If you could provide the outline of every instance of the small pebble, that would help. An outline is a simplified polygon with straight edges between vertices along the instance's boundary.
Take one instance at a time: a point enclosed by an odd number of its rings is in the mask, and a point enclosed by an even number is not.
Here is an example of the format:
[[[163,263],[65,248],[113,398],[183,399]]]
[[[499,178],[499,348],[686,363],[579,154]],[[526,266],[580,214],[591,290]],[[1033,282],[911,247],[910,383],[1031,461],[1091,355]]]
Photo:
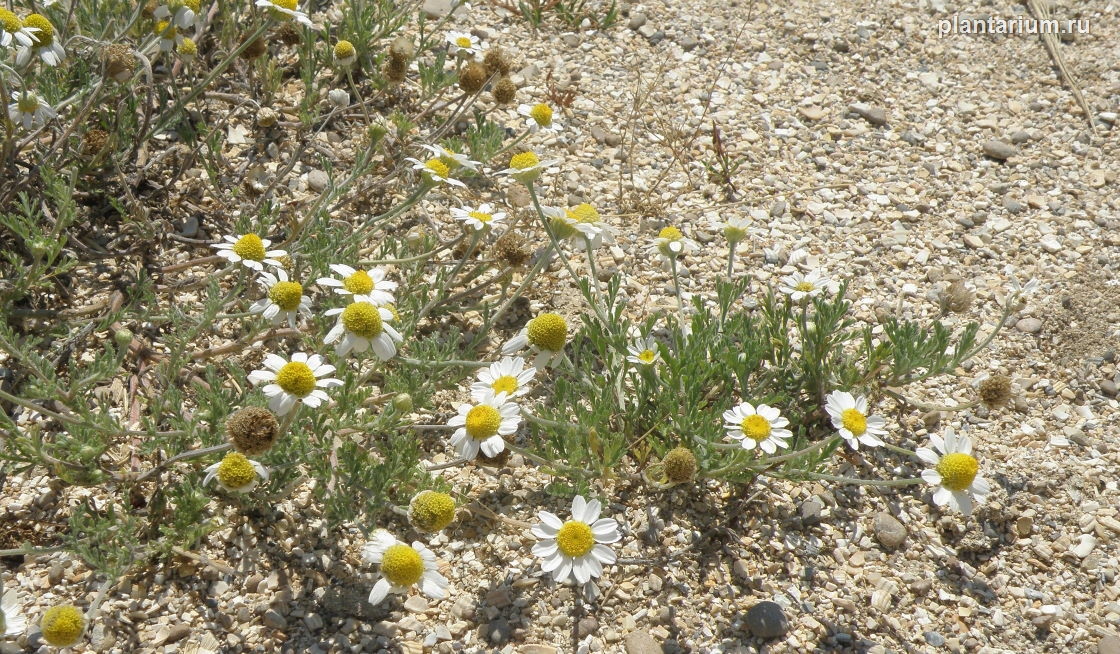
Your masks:
[[[774,601],[762,601],[752,607],[747,612],[745,617],[747,625],[753,635],[760,638],[769,639],[781,637],[789,630],[789,622],[781,606]]]
[[[993,139],[985,142],[982,147],[984,155],[1002,161],[1018,154],[1018,150],[1012,145],[1000,140]]]
[[[905,526],[892,515],[886,512],[880,512],[874,517],[873,528],[876,539],[885,547],[889,549],[896,548],[904,542],[907,536],[907,531]]]

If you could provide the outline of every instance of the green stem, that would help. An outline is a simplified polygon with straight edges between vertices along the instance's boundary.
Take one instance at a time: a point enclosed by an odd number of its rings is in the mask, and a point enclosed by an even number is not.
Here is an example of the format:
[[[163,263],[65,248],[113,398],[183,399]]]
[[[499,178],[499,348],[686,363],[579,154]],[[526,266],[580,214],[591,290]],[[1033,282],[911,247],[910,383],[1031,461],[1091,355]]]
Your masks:
[[[417,323],[427,316],[430,311],[438,304],[440,297],[440,293],[445,292],[448,286],[453,283],[455,278],[466,264],[475,251],[482,235],[482,230],[474,230],[471,236],[471,240],[466,251],[439,288],[432,299],[418,312],[416,319]]]
[[[800,473],[811,479],[828,481],[843,484],[885,487],[899,487],[920,484],[925,482],[921,477],[884,480],[869,480],[805,471]],[[777,475],[768,475],[771,476],[782,478]]]
[[[437,368],[463,366],[464,367],[485,367],[491,365],[490,362],[467,360],[454,360],[426,361],[402,356],[397,358],[399,361],[411,365],[423,367],[433,367]]]
[[[573,281],[584,295],[585,299],[603,324],[608,326],[609,322],[589,291],[584,291],[582,286],[578,284],[578,277],[567,258],[565,257],[557,239],[550,227],[544,213],[534,186],[531,182],[526,184],[535,210],[539,219],[555,250]]]

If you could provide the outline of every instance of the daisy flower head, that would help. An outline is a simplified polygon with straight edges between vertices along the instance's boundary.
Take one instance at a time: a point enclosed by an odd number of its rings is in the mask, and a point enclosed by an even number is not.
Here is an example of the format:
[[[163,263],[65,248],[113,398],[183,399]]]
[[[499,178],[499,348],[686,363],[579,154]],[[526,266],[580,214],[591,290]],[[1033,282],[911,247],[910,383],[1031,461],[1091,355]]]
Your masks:
[[[347,40],[339,40],[335,45],[333,49],[333,54],[335,62],[342,67],[348,67],[354,64],[357,58],[357,53],[355,48],[351,41]]]
[[[81,638],[85,630],[86,624],[85,615],[73,605],[65,604],[53,606],[46,611],[40,621],[40,629],[43,639],[52,646],[59,647],[68,647],[77,643]]]
[[[549,225],[557,239],[568,239],[577,250],[595,250],[605,243],[613,243],[614,237],[613,229],[602,219],[598,211],[588,203],[582,203],[569,209],[554,207],[542,207],[543,214],[549,218]]]
[[[326,315],[338,315],[338,320],[324,340],[328,344],[335,344],[335,352],[340,356],[345,356],[351,352],[360,353],[372,348],[377,357],[383,361],[393,358],[397,352],[397,344],[404,339],[389,323],[395,319],[393,311],[385,306],[377,306],[367,301],[357,301],[344,308],[327,310]]]
[[[723,413],[723,417],[728,437],[740,441],[744,449],[752,450],[757,447],[767,454],[774,454],[778,448],[788,448],[787,439],[792,438],[792,432],[785,428],[790,422],[781,416],[779,409],[763,404],[756,406],[745,402]]]
[[[180,58],[184,63],[189,64],[193,62],[197,56],[197,45],[194,40],[188,37],[183,37],[179,42],[175,49]]]
[[[177,48],[177,47],[184,37],[179,33],[179,29],[173,22],[166,20],[161,20],[154,24],[152,31],[159,39],[159,47],[162,52],[169,52]]]
[[[14,589],[9,589],[0,596],[0,638],[9,637],[16,637],[24,633],[27,627],[27,620],[20,608],[17,594]]]
[[[221,461],[206,468],[206,475],[203,481],[204,486],[216,479],[219,486],[227,491],[243,493],[250,491],[262,480],[268,481],[269,471],[261,464],[254,460],[248,459],[245,455],[238,452],[228,452]]]
[[[538,369],[553,365],[563,358],[565,345],[567,340],[568,326],[563,317],[554,313],[543,313],[529,321],[519,334],[503,345],[502,355],[509,355],[519,352],[529,345],[537,354],[533,363],[534,368]]]
[[[528,185],[537,180],[545,169],[558,163],[558,160],[551,160],[541,161],[537,155],[531,150],[512,155],[508,168],[497,172],[500,175],[508,175],[523,184]]]
[[[286,271],[282,268],[277,270],[275,275],[266,271],[259,274],[258,281],[267,293],[266,297],[253,304],[250,308],[251,313],[262,313],[264,317],[276,324],[286,319],[288,324],[292,329],[296,329],[298,315],[311,316],[310,299],[304,294],[302,285],[298,282],[290,281]]]
[[[972,454],[971,439],[965,435],[957,436],[952,428],[947,428],[943,437],[937,434],[930,434],[931,448],[920,448],[915,452],[919,458],[934,467],[922,472],[921,477],[928,483],[937,487],[933,496],[934,503],[939,506],[947,505],[967,516],[971,514],[974,503],[982,502],[991,491],[989,483],[986,479],[978,474],[979,468],[978,461]]]
[[[247,233],[242,235],[226,235],[223,242],[210,246],[218,250],[217,255],[233,263],[241,263],[246,267],[256,271],[262,271],[265,264],[280,268],[284,267],[279,258],[287,256],[287,252],[283,250],[268,250],[272,242],[268,239],[263,239],[255,233]]]
[[[861,443],[866,446],[873,447],[885,445],[880,436],[886,434],[886,420],[880,416],[869,416],[867,398],[863,396],[857,397],[846,391],[833,391],[827,395],[825,408],[831,419],[833,425],[853,450],[858,450]]]
[[[8,105],[8,118],[13,123],[22,125],[24,129],[30,131],[44,125],[50,120],[54,119],[57,115],[53,108],[35,94],[26,92],[13,92],[11,97],[14,102]]]
[[[200,0],[163,0],[159,6],[154,10],[153,15],[158,21],[167,21],[179,29],[189,29],[197,23],[200,10]]]
[[[684,236],[680,230],[673,226],[666,226],[660,230],[650,250],[656,253],[666,262],[675,259],[681,255],[693,252],[699,249],[698,244],[693,240]]]
[[[448,426],[457,427],[451,438],[450,442],[462,460],[474,460],[481,451],[486,457],[494,457],[506,449],[504,437],[515,433],[521,421],[520,409],[518,405],[507,400],[508,395],[503,392],[497,394],[489,393],[472,403],[461,404],[458,408],[458,414],[449,420]]]
[[[297,9],[298,5],[298,0],[256,0],[255,6],[267,9],[270,16],[279,21],[287,21],[294,20],[307,27],[314,27],[307,14]]]
[[[421,543],[414,541],[411,546],[399,541],[384,529],[377,529],[371,535],[371,540],[361,548],[361,558],[367,563],[378,565],[381,577],[375,584],[368,598],[370,603],[375,606],[379,604],[390,594],[405,594],[412,586],[419,585],[422,593],[433,599],[441,599],[447,596],[448,580],[439,573],[434,553]]]
[[[34,33],[39,29],[34,27],[26,25],[12,11],[0,6],[0,46],[7,47],[15,41],[21,47],[30,47],[34,45],[35,41]]]
[[[548,105],[543,103],[539,103],[534,105],[524,104],[519,105],[517,110],[520,115],[526,117],[526,126],[531,133],[535,133],[542,130],[554,132],[560,132],[562,126],[559,121],[555,120],[553,109]]]
[[[470,159],[467,155],[455,152],[455,151],[438,144],[431,145],[425,144],[420,147],[426,150],[434,157],[438,158],[444,163],[453,171],[459,167],[467,168],[473,171],[478,171],[479,162]]]
[[[22,22],[25,31],[21,34],[31,33],[32,43],[26,44],[17,35],[16,39],[22,44],[17,50],[16,57],[16,64],[20,67],[26,66],[34,56],[39,57],[42,62],[49,66],[58,66],[65,57],[65,50],[59,42],[56,31],[52,23],[43,15],[36,13],[31,13]]]
[[[734,216],[719,224],[718,227],[731,246],[734,246],[747,238],[749,231],[749,224],[746,218],[741,216]]]
[[[572,501],[571,520],[563,521],[553,513],[541,510],[538,515],[541,521],[530,530],[538,540],[531,551],[542,560],[541,567],[544,572],[550,573],[557,582],[563,582],[569,579],[581,585],[602,574],[604,564],[613,564],[616,560],[616,554],[608,545],[619,541],[621,537],[617,521],[610,518],[600,518],[601,506],[598,500],[587,501],[581,496],[575,496]]]
[[[451,168],[441,157],[433,157],[423,161],[410,157],[405,159],[414,164],[413,169],[421,172],[422,177],[426,183],[433,186],[444,183],[465,188],[466,185],[462,182],[451,177]]]
[[[797,271],[791,275],[782,278],[779,290],[789,296],[793,302],[799,302],[806,298],[813,297],[830,288],[831,284],[821,271],[815,269],[806,274]]]
[[[650,366],[656,363],[660,358],[660,352],[656,340],[652,337],[640,338],[632,344],[628,346],[628,361],[640,366]]]
[[[284,416],[300,402],[314,409],[330,399],[324,389],[343,385],[342,381],[336,378],[325,377],[335,371],[335,366],[324,363],[319,355],[308,355],[302,352],[295,352],[289,362],[274,354],[267,354],[264,359],[265,369],[252,371],[248,377],[250,382],[256,385],[265,383],[263,390],[269,401],[269,408],[278,415]]]
[[[495,212],[493,206],[488,203],[483,203],[475,209],[471,209],[468,207],[450,209],[452,215],[455,219],[463,221],[466,225],[477,231],[482,231],[501,221],[505,218],[506,213],[502,212]]]
[[[425,490],[416,494],[410,501],[407,517],[410,525],[418,531],[430,533],[438,532],[448,526],[455,518],[456,507],[454,498],[446,493],[430,490]]]
[[[393,293],[398,287],[397,282],[386,280],[386,274],[384,268],[374,268],[368,271],[355,269],[347,265],[341,264],[332,264],[328,267],[342,278],[340,279],[327,277],[319,278],[316,284],[332,287],[336,294],[351,295],[354,302],[367,302],[379,306],[395,302]]]
[[[505,356],[499,361],[479,370],[476,382],[471,385],[471,397],[475,400],[480,400],[488,396],[504,393],[510,398],[520,397],[530,391],[529,385],[537,372],[536,368],[530,367],[526,368],[524,358]]]
[[[469,57],[473,57],[481,53],[481,44],[479,38],[469,33],[457,31],[449,31],[446,35],[446,40],[450,46],[451,52],[463,55]]]

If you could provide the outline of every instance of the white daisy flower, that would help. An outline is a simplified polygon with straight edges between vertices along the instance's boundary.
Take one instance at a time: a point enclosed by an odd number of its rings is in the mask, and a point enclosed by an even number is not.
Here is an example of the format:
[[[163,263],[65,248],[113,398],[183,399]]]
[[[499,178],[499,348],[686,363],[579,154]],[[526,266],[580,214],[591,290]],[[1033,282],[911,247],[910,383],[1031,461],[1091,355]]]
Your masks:
[[[774,454],[778,448],[788,448],[787,439],[792,438],[792,432],[785,428],[790,422],[780,415],[779,409],[763,404],[758,405],[757,409],[751,404],[745,402],[723,413],[723,417],[728,437],[740,441],[744,449],[751,450],[757,447],[767,454]]]
[[[12,98],[14,102],[8,105],[8,118],[13,123],[22,125],[24,129],[29,131],[39,128],[57,116],[56,112],[51,107],[35,94],[24,92],[12,92]]]
[[[398,287],[397,282],[386,280],[386,271],[381,268],[375,268],[368,271],[355,269],[347,265],[341,264],[332,264],[328,267],[342,277],[339,279],[324,277],[317,280],[318,285],[331,286],[336,294],[351,295],[354,302],[368,302],[377,306],[394,303],[395,299],[393,293]]]
[[[200,9],[200,0],[170,0],[162,2],[154,11],[153,16],[158,21],[167,21],[179,29],[189,29],[195,26],[198,20]]]
[[[424,161],[409,157],[406,160],[413,163],[413,169],[420,171],[427,183],[433,184],[444,183],[465,188],[466,185],[462,182],[451,177],[451,168],[444,160],[438,157],[434,157]]]
[[[1035,278],[1031,278],[1025,285],[1020,283],[1016,276],[1011,275],[1010,279],[1012,294],[1013,297],[1024,298],[1031,296],[1037,291],[1040,286],[1039,280]]]
[[[434,157],[438,158],[451,168],[463,167],[477,172],[480,162],[472,160],[465,154],[460,154],[443,146],[437,144],[433,145],[424,144],[420,146],[426,150]]]
[[[569,209],[554,207],[542,207],[542,213],[549,218],[549,225],[557,239],[567,239],[577,250],[598,249],[601,245],[614,243],[614,231],[601,217],[598,211],[589,203],[583,203]]]
[[[659,233],[650,249],[651,252],[657,254],[666,262],[676,258],[683,254],[693,253],[699,249],[699,245],[693,240],[684,236],[678,228],[671,226],[665,226]]]
[[[514,179],[526,185],[538,179],[544,170],[558,163],[558,160],[551,160],[541,161],[537,155],[529,150],[512,156],[509,168],[497,171],[498,175],[509,175]]]
[[[411,546],[399,541],[384,529],[377,529],[371,535],[371,540],[361,548],[361,558],[368,563],[378,565],[381,577],[375,584],[369,596],[369,602],[375,606],[381,603],[389,594],[404,594],[413,586],[418,584],[422,593],[433,599],[441,599],[447,596],[448,581],[438,570],[435,554],[421,543],[414,541]]]
[[[526,127],[532,134],[542,130],[546,131],[550,131],[555,133],[561,131],[562,125],[554,117],[554,113],[551,107],[543,103],[539,103],[534,105],[523,104],[519,105],[517,110],[520,115],[526,117]]]
[[[319,355],[308,355],[302,352],[297,352],[291,355],[291,361],[286,361],[276,354],[267,354],[264,358],[265,370],[256,370],[249,374],[248,378],[255,386],[269,381],[262,391],[269,397],[269,408],[278,415],[285,415],[300,402],[314,409],[330,399],[324,389],[342,385],[342,380],[324,377],[335,371],[335,366],[324,363]]]
[[[16,65],[21,68],[27,65],[35,55],[39,57],[42,62],[49,66],[58,66],[65,57],[65,51],[58,39],[56,31],[52,23],[43,15],[33,12],[23,19],[22,24],[26,31],[14,33],[15,38],[22,44],[17,48],[16,57]],[[27,43],[20,36],[30,33],[33,43]]]
[[[610,518],[600,518],[600,502],[596,500],[587,501],[581,496],[575,496],[572,503],[572,519],[565,522],[553,513],[541,510],[538,515],[541,521],[532,528],[532,534],[539,540],[532,548],[532,553],[542,559],[541,567],[544,572],[550,573],[557,582],[563,582],[570,579],[581,586],[602,574],[604,564],[613,564],[616,560],[616,554],[608,545],[619,541],[621,537],[617,521]]]
[[[206,485],[216,478],[219,486],[227,491],[244,493],[250,491],[262,480],[267,481],[269,474],[268,470],[260,463],[250,459],[238,452],[230,452],[224,456],[222,460],[206,468],[206,474],[202,485]]]
[[[290,281],[285,269],[277,269],[276,275],[266,272],[260,272],[258,281],[267,293],[267,297],[261,299],[250,307],[250,313],[262,313],[264,317],[277,324],[286,319],[288,324],[292,329],[296,328],[299,313],[310,318],[310,299],[304,294],[302,285],[297,282]]]
[[[152,33],[159,37],[159,47],[162,52],[169,52],[177,48],[184,38],[180,33],[178,26],[167,20],[162,20],[153,25]]]
[[[446,35],[446,41],[450,44],[452,53],[462,53],[472,57],[481,53],[481,44],[479,38],[469,33],[457,31],[449,31]]]
[[[933,496],[934,503],[939,506],[947,505],[967,516],[971,514],[974,502],[982,502],[991,491],[990,483],[983,477],[978,475],[979,466],[976,458],[972,456],[971,439],[966,436],[957,436],[952,428],[947,428],[943,439],[939,434],[930,434],[930,440],[934,449],[922,447],[915,451],[918,457],[934,467],[922,472],[921,477],[928,483],[938,487]]]
[[[264,263],[281,269],[284,265],[279,261],[279,257],[286,256],[287,252],[283,250],[268,250],[272,242],[267,239],[263,239],[255,233],[247,233],[239,236],[233,235],[227,235],[223,237],[225,242],[215,244],[210,246],[218,250],[217,255],[233,263],[241,263],[245,266],[256,271],[263,271]]]
[[[804,298],[816,296],[827,289],[831,289],[831,283],[820,270],[813,270],[806,274],[797,272],[783,278],[778,290],[790,296],[792,301],[799,302]]]
[[[660,360],[660,351],[656,341],[653,337],[647,337],[645,338],[640,338],[627,347],[629,355],[626,359],[630,362],[642,366],[648,366],[653,364]]]
[[[454,218],[462,221],[476,231],[481,231],[488,228],[497,223],[505,219],[506,213],[502,212],[494,212],[494,207],[488,203],[483,203],[475,209],[470,209],[469,207],[457,208],[451,208],[450,211]]]
[[[452,427],[458,427],[451,437],[450,442],[462,460],[474,460],[480,451],[487,457],[495,457],[505,449],[504,437],[515,433],[521,421],[520,409],[517,404],[507,401],[508,395],[504,391],[495,395],[491,392],[476,400],[476,404],[465,403],[458,406],[458,414],[450,419],[447,424]]]
[[[19,47],[32,47],[35,43],[34,33],[40,31],[35,27],[25,26],[18,16],[6,8],[0,6],[0,46],[7,47],[15,41]]]
[[[28,623],[26,617],[20,608],[16,589],[5,590],[0,601],[0,637],[13,638],[22,635],[26,630]]]
[[[501,351],[502,355],[511,355],[519,352],[529,346],[537,353],[533,363],[534,368],[539,369],[554,365],[562,359],[567,338],[568,326],[563,317],[554,313],[543,313],[529,321],[519,334],[504,344]]]
[[[868,404],[865,396],[855,397],[847,391],[833,391],[826,396],[826,410],[832,420],[833,425],[853,450],[858,450],[860,444],[871,447],[881,446],[885,443],[878,437],[887,433],[885,428],[886,420],[880,416],[867,416]]]
[[[325,315],[339,315],[338,321],[324,339],[327,344],[337,343],[334,351],[340,356],[345,356],[351,352],[361,353],[371,348],[380,360],[389,360],[397,354],[396,344],[404,339],[389,323],[395,319],[393,312],[387,307],[379,307],[369,302],[360,301],[351,303],[347,307],[328,310]]]
[[[297,10],[298,4],[298,0],[257,0],[255,6],[268,9],[271,16],[278,20],[294,20],[307,27],[313,27],[313,24],[306,13]]]
[[[471,397],[475,400],[480,400],[490,395],[505,393],[510,399],[524,395],[530,391],[529,385],[538,371],[532,367],[526,368],[524,359],[520,357],[511,357],[507,356],[478,372],[478,381],[471,385]]]
[[[732,246],[742,241],[748,236],[750,224],[746,218],[742,216],[734,216],[715,226],[721,231],[724,236]]]

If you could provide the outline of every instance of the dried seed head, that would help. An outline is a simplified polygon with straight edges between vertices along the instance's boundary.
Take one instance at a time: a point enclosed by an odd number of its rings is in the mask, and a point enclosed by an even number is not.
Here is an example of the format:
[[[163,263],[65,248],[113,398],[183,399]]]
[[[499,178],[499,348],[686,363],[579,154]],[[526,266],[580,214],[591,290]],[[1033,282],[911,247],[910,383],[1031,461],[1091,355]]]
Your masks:
[[[268,128],[273,126],[277,123],[279,116],[278,112],[270,107],[261,107],[256,114],[256,121],[258,125],[263,128]]]
[[[494,252],[499,260],[503,261],[506,265],[517,268],[522,267],[528,262],[532,253],[527,240],[523,236],[511,231],[507,231],[494,242]]]
[[[385,76],[391,81],[397,83],[404,81],[408,71],[409,59],[399,59],[390,57],[385,68]]]
[[[969,309],[974,299],[974,295],[966,286],[962,280],[955,281],[939,295],[939,303],[943,314],[954,313],[963,313]]]
[[[495,47],[488,50],[484,56],[483,62],[489,74],[495,74],[504,77],[508,76],[511,70],[511,63],[505,52],[500,48]]]
[[[503,76],[495,83],[491,91],[494,99],[499,104],[509,104],[513,102],[515,98],[517,87],[508,76]]]
[[[142,17],[149,20],[154,20],[154,13],[160,4],[157,0],[147,0],[142,10]]]
[[[459,87],[465,92],[469,94],[474,94],[480,91],[488,78],[488,74],[486,66],[481,63],[474,61],[470,61],[463,69],[459,77]]]
[[[693,480],[697,471],[697,461],[694,454],[688,449],[683,447],[677,447],[667,453],[662,462],[666,479],[672,483],[681,483]]]
[[[241,56],[244,59],[249,60],[257,58],[265,54],[267,49],[266,41],[259,37],[254,40],[242,51]]]
[[[985,379],[980,382],[978,391],[982,403],[989,409],[996,409],[1007,405],[1011,398],[1012,385],[1010,380],[1007,376],[1001,375],[995,375]]]
[[[127,44],[110,44],[101,52],[107,75],[121,84],[131,78],[136,67],[136,58]]]
[[[279,425],[274,415],[269,411],[261,407],[247,407],[237,411],[229,417],[226,423],[226,431],[230,441],[237,451],[249,456],[256,456],[268,451],[274,444],[279,434]]]
[[[82,137],[81,153],[86,156],[92,157],[102,152],[108,144],[109,138],[109,134],[104,130],[97,128],[93,128],[86,131]]]
[[[480,450],[477,456],[476,461],[482,465],[499,468],[503,466],[508,462],[511,453],[509,448],[507,447],[494,456],[490,457]]]
[[[389,59],[395,61],[407,64],[415,55],[415,47],[411,39],[405,36],[400,36],[391,43],[389,49]]]
[[[298,27],[296,21],[286,21],[279,24],[274,34],[277,39],[285,45],[294,46],[302,43],[302,29]]]

